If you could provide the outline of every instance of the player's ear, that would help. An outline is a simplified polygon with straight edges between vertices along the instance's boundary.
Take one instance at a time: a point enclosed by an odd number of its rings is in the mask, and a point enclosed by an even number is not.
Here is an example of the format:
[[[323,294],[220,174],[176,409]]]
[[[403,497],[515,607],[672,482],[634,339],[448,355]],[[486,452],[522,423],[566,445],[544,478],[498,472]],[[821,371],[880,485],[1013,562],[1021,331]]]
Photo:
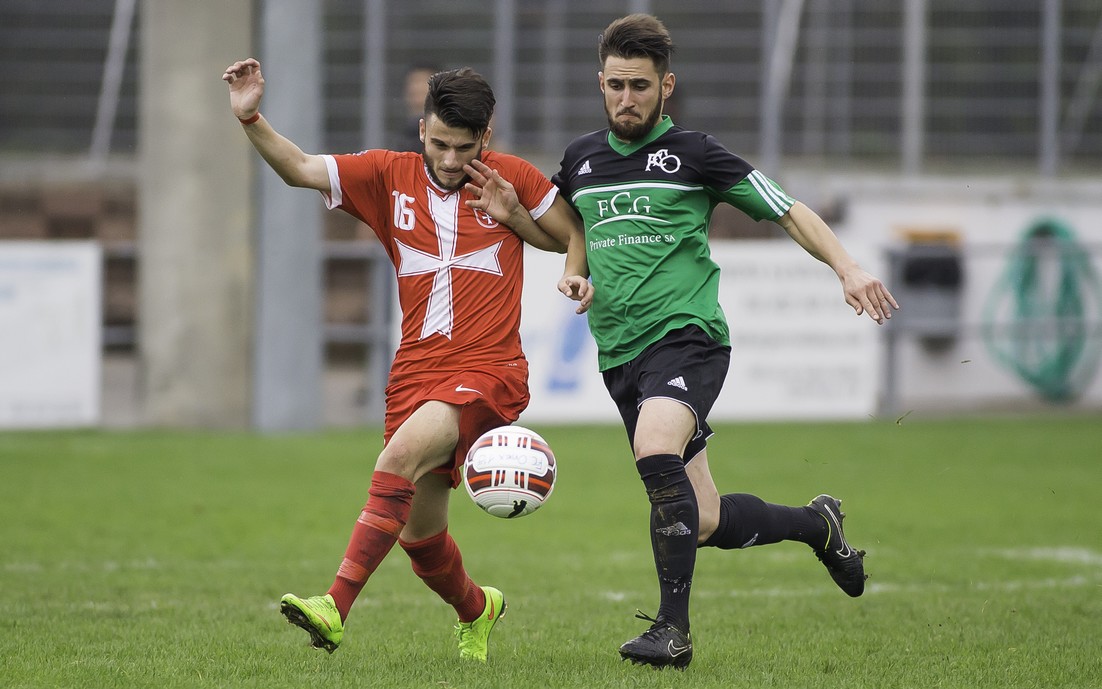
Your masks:
[[[482,148],[488,148],[492,135],[493,131],[492,127],[488,126],[485,130],[482,135]]]
[[[419,119],[419,138],[422,143],[424,143],[426,139],[426,123],[424,118]]]
[[[599,71],[597,76],[598,76],[599,87],[601,92],[604,93],[605,89],[605,84],[603,71]]]
[[[663,98],[668,99],[672,94],[674,90],[676,80],[675,76],[672,72],[668,72],[663,78],[662,82]]]

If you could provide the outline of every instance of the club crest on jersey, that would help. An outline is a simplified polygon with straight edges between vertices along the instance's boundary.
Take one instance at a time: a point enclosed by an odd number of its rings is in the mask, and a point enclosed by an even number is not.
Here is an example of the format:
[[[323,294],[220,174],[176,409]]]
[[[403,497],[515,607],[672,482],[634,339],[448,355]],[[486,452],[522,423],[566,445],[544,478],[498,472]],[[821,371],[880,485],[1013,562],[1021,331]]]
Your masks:
[[[648,155],[648,158],[645,170],[650,171],[652,167],[656,167],[669,174],[673,174],[679,170],[681,166],[681,162],[678,156],[669,153],[668,149],[663,148],[656,152]]]
[[[485,211],[480,209],[473,209],[475,217],[479,225],[487,229],[492,229],[498,227],[499,223],[489,214]]]

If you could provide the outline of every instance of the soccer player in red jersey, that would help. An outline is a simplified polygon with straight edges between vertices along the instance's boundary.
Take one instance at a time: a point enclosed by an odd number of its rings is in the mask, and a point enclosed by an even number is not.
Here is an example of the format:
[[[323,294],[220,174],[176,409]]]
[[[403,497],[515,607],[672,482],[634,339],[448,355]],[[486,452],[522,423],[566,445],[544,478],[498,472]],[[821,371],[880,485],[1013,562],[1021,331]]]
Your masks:
[[[421,128],[422,153],[369,150],[349,155],[311,155],[275,131],[259,112],[265,84],[258,61],[251,58],[229,66],[222,77],[229,85],[231,109],[262,158],[291,186],[320,190],[328,208],[347,212],[372,227],[394,264],[402,313],[401,340],[388,378],[383,450],[378,457],[365,504],[353,528],[347,551],[327,594],[305,598],[286,594],[280,608],[289,621],[310,633],[313,646],[333,652],[341,642],[349,610],[372,573],[397,542],[410,557],[415,574],[457,611],[460,657],[486,661],[489,633],[506,610],[504,595],[495,588],[475,585],[464,568],[460,551],[448,531],[448,502],[469,445],[486,430],[514,422],[528,403],[528,368],[519,339],[523,241],[545,250],[563,251],[576,217],[548,179],[531,164],[517,157],[488,150],[495,97],[485,79],[467,67],[432,75]]]

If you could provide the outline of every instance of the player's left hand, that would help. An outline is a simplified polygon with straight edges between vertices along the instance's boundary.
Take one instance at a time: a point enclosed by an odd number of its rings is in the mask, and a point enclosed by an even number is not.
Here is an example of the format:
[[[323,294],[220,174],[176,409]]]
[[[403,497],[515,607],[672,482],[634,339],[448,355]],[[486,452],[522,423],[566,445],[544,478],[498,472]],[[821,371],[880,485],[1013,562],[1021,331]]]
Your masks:
[[[563,277],[558,284],[558,288],[560,292],[572,300],[580,302],[576,310],[576,314],[582,314],[588,311],[592,303],[594,294],[594,287],[586,278],[576,275],[571,276],[569,275]]]
[[[500,223],[510,226],[514,224],[511,220],[514,213],[522,209],[520,202],[513,185],[502,177],[498,171],[492,169],[476,158],[464,166],[464,170],[471,180],[464,186],[475,198],[465,202],[470,207],[484,211]]]
[[[264,93],[265,81],[260,70],[260,63],[254,57],[234,63],[225,69],[222,78],[229,86],[231,109],[236,117],[243,119],[250,117],[258,111]]]
[[[866,314],[879,324],[883,324],[885,320],[891,318],[891,308],[899,310],[899,305],[883,283],[877,278],[860,268],[854,267],[841,277],[847,303],[853,308],[858,316]]]

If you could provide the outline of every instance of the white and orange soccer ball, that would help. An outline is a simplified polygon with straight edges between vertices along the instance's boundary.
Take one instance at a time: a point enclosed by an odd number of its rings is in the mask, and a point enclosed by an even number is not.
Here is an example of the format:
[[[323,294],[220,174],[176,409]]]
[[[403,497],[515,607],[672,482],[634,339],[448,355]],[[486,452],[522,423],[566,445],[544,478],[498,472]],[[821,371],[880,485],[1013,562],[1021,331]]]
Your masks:
[[[471,446],[464,463],[463,482],[468,493],[476,504],[491,515],[502,518],[514,518],[530,514],[542,506],[551,494],[554,487],[557,471],[555,457],[547,442],[535,432],[523,427],[514,425],[496,428],[485,433]]]

